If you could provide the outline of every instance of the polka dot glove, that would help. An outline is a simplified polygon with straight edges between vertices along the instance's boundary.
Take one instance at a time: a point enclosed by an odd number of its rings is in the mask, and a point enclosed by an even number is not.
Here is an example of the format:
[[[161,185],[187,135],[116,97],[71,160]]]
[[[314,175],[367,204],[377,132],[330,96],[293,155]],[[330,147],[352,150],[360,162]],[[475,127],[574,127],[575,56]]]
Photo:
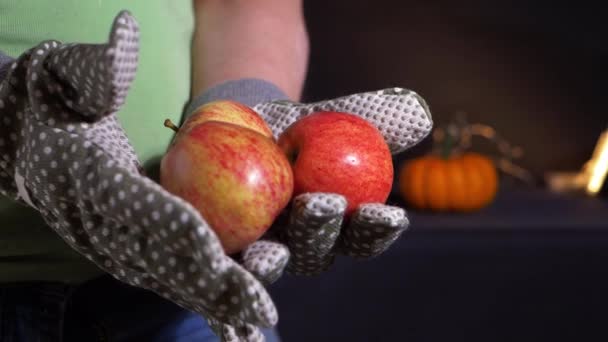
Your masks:
[[[301,275],[313,275],[328,269],[337,254],[360,258],[377,256],[388,248],[410,224],[405,209],[380,203],[363,204],[356,210],[348,224],[343,225],[345,211],[347,204],[343,196],[330,193],[307,193],[295,197],[290,210],[278,219],[268,235],[268,241],[259,241],[250,246],[243,255],[244,266],[267,283],[277,279],[285,266],[288,272]],[[318,111],[329,111],[348,112],[365,118],[380,130],[393,154],[401,152],[417,144],[431,132],[432,120],[427,104],[419,95],[407,89],[392,88],[373,92],[367,92],[315,103],[305,104],[280,100],[260,104],[253,107],[268,123],[276,138],[290,125],[300,118]]]
[[[121,281],[156,292],[163,297],[206,317],[219,334],[227,341],[263,341],[262,335],[256,326],[270,327],[276,324],[278,318],[274,304],[261,283],[240,265],[224,254],[217,237],[197,211],[186,202],[168,193],[156,183],[143,175],[135,153],[117,119],[116,113],[124,102],[135,73],[138,60],[138,27],[134,19],[125,11],[115,19],[108,44],[65,44],[55,41],[47,41],[24,53],[11,65],[5,78],[0,84],[0,193],[37,209],[49,225],[73,248]]]

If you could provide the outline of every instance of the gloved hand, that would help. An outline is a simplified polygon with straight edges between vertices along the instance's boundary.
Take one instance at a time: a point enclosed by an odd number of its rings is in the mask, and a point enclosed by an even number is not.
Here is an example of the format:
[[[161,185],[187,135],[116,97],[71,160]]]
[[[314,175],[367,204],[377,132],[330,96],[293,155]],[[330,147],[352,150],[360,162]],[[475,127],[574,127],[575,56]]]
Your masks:
[[[361,205],[346,225],[342,225],[347,204],[343,196],[331,193],[307,193],[298,196],[294,199],[290,209],[284,212],[264,238],[248,247],[242,255],[243,265],[265,283],[270,283],[279,278],[286,266],[287,272],[300,275],[314,275],[326,270],[332,265],[336,255],[340,254],[360,258],[367,258],[376,256],[387,250],[410,224],[404,208],[378,203],[369,203]],[[413,91],[400,88],[391,88],[378,91],[361,93],[309,104],[297,103],[281,99],[263,102],[253,107],[269,125],[277,139],[287,127],[302,117],[317,111],[332,111],[352,113],[366,119],[377,127],[385,138],[392,154],[404,151],[420,142],[431,132],[433,122],[429,109],[424,100]]]
[[[137,157],[115,115],[123,103],[135,74],[138,60],[138,27],[134,19],[125,11],[115,19],[108,44],[65,44],[55,41],[46,41],[24,53],[12,64],[0,86],[0,193],[38,210],[48,224],[72,247],[114,277],[129,284],[150,290],[186,308],[202,314],[226,340],[262,341],[263,337],[256,326],[270,327],[277,323],[277,313],[271,298],[257,279],[224,253],[215,234],[196,210],[186,202],[170,194],[143,174]]]

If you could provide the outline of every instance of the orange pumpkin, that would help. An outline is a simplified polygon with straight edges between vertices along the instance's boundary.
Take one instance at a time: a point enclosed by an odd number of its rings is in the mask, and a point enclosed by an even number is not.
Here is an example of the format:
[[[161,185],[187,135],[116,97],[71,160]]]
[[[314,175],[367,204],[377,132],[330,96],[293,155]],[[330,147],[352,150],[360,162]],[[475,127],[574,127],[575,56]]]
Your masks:
[[[494,198],[498,189],[498,173],[494,164],[489,158],[477,153],[468,152],[458,156],[452,156],[446,159],[433,155],[424,156],[405,162],[399,172],[399,192],[411,207],[418,209],[428,209],[436,211],[458,211],[462,212],[477,210],[489,204]]]

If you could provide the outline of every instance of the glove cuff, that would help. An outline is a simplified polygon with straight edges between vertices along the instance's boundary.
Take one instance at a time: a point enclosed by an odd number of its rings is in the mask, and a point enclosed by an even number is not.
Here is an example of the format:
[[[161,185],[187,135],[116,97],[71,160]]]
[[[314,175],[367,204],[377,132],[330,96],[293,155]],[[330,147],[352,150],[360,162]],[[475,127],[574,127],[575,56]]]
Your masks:
[[[251,78],[243,78],[245,79],[232,80],[221,83],[210,88],[200,94],[191,101],[188,106],[186,112],[187,117],[200,106],[212,101],[221,100],[230,100],[238,102],[251,107],[263,102],[267,102],[277,100],[285,100],[289,97],[278,87],[272,83],[261,79]]]

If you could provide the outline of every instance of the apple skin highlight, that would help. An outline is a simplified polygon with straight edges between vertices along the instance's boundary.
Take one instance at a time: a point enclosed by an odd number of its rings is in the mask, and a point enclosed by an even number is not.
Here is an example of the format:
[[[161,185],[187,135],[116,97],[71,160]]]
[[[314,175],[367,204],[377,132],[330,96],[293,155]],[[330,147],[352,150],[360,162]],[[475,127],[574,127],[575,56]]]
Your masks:
[[[376,127],[362,118],[352,114],[336,112],[317,112],[298,120],[284,131],[278,139],[278,144],[292,164],[294,179],[294,196],[309,192],[323,192],[336,193],[344,196],[348,203],[346,213],[347,217],[354,212],[361,203],[385,203],[391,191],[393,180],[393,169],[392,156],[384,138]]]
[[[212,113],[205,110],[198,112],[191,116],[178,133],[161,162],[160,180],[163,187],[168,191],[182,198],[194,206],[209,224],[218,237],[226,253],[231,254],[241,251],[262,236],[291,199],[293,191],[293,178],[291,166],[282,151],[272,139],[256,130],[232,122],[251,122],[254,127],[258,127],[255,118],[257,114],[247,107],[243,107],[240,120],[230,113],[223,122],[220,110]],[[216,108],[224,102],[214,104]]]

